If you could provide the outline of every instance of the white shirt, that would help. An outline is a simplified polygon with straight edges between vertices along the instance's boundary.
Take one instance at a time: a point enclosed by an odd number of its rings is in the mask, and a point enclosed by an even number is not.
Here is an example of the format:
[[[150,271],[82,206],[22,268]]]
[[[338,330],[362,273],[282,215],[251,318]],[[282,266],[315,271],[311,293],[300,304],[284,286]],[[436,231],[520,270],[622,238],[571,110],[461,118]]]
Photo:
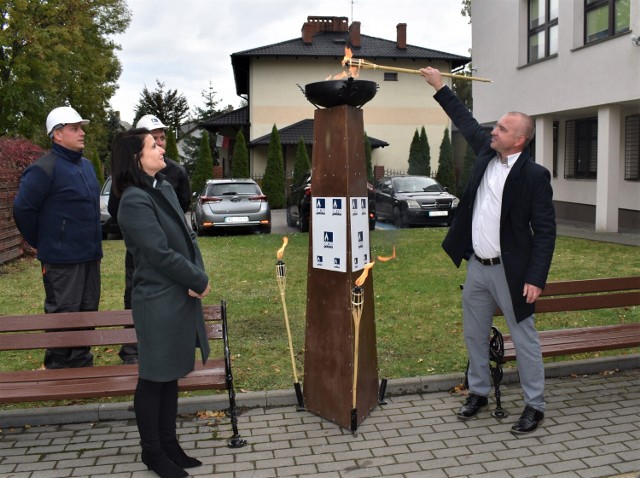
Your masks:
[[[506,164],[501,162],[497,155],[488,165],[477,192],[474,205],[472,221],[472,240],[474,252],[479,258],[487,259],[499,257],[501,253],[500,240],[500,221],[503,191],[505,182],[511,168],[521,153],[516,153],[507,157]]]

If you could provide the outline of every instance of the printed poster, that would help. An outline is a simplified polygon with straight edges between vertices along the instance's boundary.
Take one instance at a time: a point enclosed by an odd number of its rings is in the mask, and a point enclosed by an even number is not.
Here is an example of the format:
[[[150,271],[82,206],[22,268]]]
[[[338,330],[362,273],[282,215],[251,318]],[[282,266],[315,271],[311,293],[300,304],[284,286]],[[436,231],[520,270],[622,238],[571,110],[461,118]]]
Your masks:
[[[369,218],[368,217],[368,197],[350,197],[350,212],[351,246],[352,262],[351,269],[353,272],[362,270],[366,264],[370,262]]]
[[[314,268],[343,272],[347,272],[347,201],[345,197],[312,197],[312,252],[314,256],[312,263]]]

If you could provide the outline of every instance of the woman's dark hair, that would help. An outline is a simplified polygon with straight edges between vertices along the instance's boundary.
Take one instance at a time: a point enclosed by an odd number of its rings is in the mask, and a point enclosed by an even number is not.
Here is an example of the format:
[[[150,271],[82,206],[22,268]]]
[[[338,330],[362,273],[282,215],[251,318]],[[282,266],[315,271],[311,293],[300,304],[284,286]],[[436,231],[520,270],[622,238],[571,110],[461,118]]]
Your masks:
[[[116,197],[120,197],[124,190],[130,186],[147,187],[148,183],[145,180],[146,173],[142,169],[140,159],[146,137],[150,134],[149,130],[142,128],[135,128],[116,134],[113,140],[112,147],[111,167],[112,177],[112,190]]]

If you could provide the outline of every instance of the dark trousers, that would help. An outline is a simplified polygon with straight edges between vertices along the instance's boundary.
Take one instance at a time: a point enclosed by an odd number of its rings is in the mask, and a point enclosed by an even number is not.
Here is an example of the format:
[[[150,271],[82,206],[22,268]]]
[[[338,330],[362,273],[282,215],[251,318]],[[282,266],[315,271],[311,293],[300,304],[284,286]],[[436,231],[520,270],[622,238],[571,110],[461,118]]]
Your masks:
[[[132,255],[127,251],[125,255],[125,279],[124,302],[124,308],[127,310],[131,309],[132,279],[135,267],[134,261]],[[126,344],[121,346],[119,353],[120,358],[124,361],[134,358],[137,359],[138,351],[137,344]]]
[[[178,404],[178,380],[167,382],[155,382],[139,378],[134,395],[134,407],[137,425],[141,440],[142,449],[146,452],[152,454],[161,450],[162,446],[176,441],[176,424]]]
[[[52,264],[42,263],[42,273],[45,292],[45,313],[54,313],[98,310],[100,295],[100,260],[76,264]],[[93,365],[93,356],[90,347],[76,347],[74,348],[49,348],[45,350],[44,363],[46,369],[84,367]]]

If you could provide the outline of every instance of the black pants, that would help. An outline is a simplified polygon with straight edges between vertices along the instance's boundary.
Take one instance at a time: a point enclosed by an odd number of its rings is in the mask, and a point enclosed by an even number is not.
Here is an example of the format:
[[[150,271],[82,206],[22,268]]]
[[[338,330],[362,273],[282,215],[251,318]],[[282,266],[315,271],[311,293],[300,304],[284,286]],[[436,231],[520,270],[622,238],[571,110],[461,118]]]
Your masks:
[[[127,310],[131,309],[132,279],[135,267],[132,255],[127,251],[125,255],[125,279],[124,302],[124,308]],[[137,358],[138,353],[137,344],[126,344],[121,346],[119,353],[120,358],[124,361],[126,361],[131,358]]]
[[[100,260],[96,261],[76,264],[52,264],[42,263],[42,273],[45,292],[45,301],[44,308],[46,313],[54,313],[98,310],[100,298]],[[49,348],[45,350],[44,363],[46,369],[84,367],[93,365],[93,356],[90,347],[76,347],[74,348]]]
[[[176,440],[176,424],[178,404],[178,384],[177,380],[169,382],[155,382],[139,378],[134,395],[134,407],[137,424],[141,440],[142,449],[151,453],[162,450],[162,444],[167,444]]]

